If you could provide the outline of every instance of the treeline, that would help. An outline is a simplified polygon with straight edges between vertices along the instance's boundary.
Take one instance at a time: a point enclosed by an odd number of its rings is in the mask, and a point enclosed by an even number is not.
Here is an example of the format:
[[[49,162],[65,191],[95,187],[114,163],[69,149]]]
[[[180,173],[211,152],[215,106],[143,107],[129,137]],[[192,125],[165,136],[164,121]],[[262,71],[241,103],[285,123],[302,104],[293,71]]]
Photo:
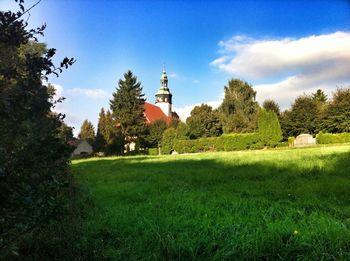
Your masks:
[[[133,142],[136,146],[135,151],[157,148],[157,152],[168,153],[175,149],[175,140],[194,140],[202,138],[217,137],[224,134],[241,133],[259,133],[261,138],[264,132],[265,140],[260,140],[254,147],[269,146],[276,146],[276,139],[271,136],[279,137],[280,133],[282,134],[278,141],[287,141],[289,136],[296,136],[302,133],[316,134],[320,132],[335,133],[350,132],[350,88],[338,88],[330,99],[320,88],[314,93],[302,95],[296,98],[289,109],[282,112],[278,103],[273,100],[265,100],[261,105],[255,100],[256,92],[251,85],[244,81],[237,79],[230,80],[224,88],[224,98],[221,105],[216,109],[206,104],[194,107],[185,123],[175,119],[168,126],[164,121],[160,120],[147,125],[144,118],[144,97],[141,84],[129,70],[119,82],[110,104],[110,110],[101,109],[96,134],[93,125],[87,119],[83,124],[79,137],[90,140],[94,145],[95,151],[101,151],[107,154],[121,154],[130,150],[128,146]],[[273,142],[266,140],[269,135]],[[274,124],[274,119],[279,124]]]

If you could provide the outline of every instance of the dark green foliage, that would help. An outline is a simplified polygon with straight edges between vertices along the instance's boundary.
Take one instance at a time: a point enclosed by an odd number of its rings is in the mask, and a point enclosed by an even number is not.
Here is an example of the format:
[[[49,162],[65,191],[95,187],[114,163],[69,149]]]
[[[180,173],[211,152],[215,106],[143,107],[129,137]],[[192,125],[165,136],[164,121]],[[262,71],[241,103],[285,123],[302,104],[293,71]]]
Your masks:
[[[78,134],[79,139],[87,140],[90,144],[93,144],[95,136],[95,132],[94,127],[91,122],[86,119],[85,119],[81,127],[81,129],[79,135]]]
[[[69,182],[69,175],[68,166],[71,149],[66,143],[66,129],[62,133],[64,115],[52,113],[52,109],[56,103],[63,100],[54,101],[53,90],[42,84],[47,75],[59,73],[73,63],[73,59],[65,58],[59,67],[55,67],[52,61],[56,49],[46,49],[45,45],[38,43],[35,37],[42,34],[46,26],[33,30],[28,29],[23,15],[26,11],[23,5],[23,1],[19,1],[20,11],[14,12],[0,12],[0,170],[0,260],[10,260],[17,251],[24,237],[36,231],[41,226],[46,224],[63,211],[65,203],[65,189]]]
[[[104,109],[105,108],[101,108],[99,115],[97,130],[96,135],[94,142],[94,151],[99,152],[105,152],[106,150],[107,142],[104,135],[103,135],[106,129],[106,115]]]
[[[325,133],[321,132],[316,135],[316,140],[318,144],[324,144],[343,143],[350,143],[350,133],[338,133],[334,134],[330,133]]]
[[[74,138],[73,133],[73,127],[68,126],[66,123],[62,122],[61,126],[58,129],[58,138],[61,140],[65,141],[66,143]]]
[[[166,130],[167,126],[167,125],[164,120],[158,120],[149,125],[149,132],[147,136],[146,135],[146,139],[148,142],[150,147],[156,147],[159,149],[160,147],[164,131]]]
[[[103,160],[84,160],[74,161],[72,166],[77,182],[85,187],[99,211],[94,211],[86,217],[82,230],[82,246],[90,244],[89,253],[102,253],[105,259],[114,260],[350,260],[350,213],[349,200],[350,146],[321,147],[319,148],[289,149],[214,153],[153,157],[128,157]],[[83,256],[74,260],[84,260]],[[95,255],[90,258],[98,260]]]
[[[275,112],[273,111],[267,111],[264,109],[260,109],[258,116],[258,131],[260,139],[261,144],[265,146],[274,147],[275,147],[282,138],[282,133],[278,118]]]
[[[313,93],[312,96],[313,99],[318,102],[323,103],[327,102],[327,96],[324,92],[323,90],[319,89],[315,92],[317,93]]]
[[[187,118],[186,122],[189,128],[191,138],[210,137],[218,136],[222,134],[222,127],[221,123],[219,119],[218,113],[213,111],[211,106],[204,104],[200,106],[195,106],[191,112],[191,116]]]
[[[257,133],[244,133],[240,134],[225,134],[218,137],[201,138],[193,140],[176,140],[173,149],[179,153],[192,153],[210,151],[229,151],[251,149],[260,149],[263,147],[260,143],[260,139]]]
[[[257,113],[259,108],[258,104],[255,100],[256,93],[253,89],[248,83],[238,79],[233,79],[229,81],[228,86],[225,86],[225,95],[222,103],[218,110],[222,113],[221,122],[222,120],[223,128],[224,133],[239,132],[252,132],[256,130],[257,124]]]
[[[141,83],[137,81],[137,77],[129,70],[124,75],[124,79],[119,79],[118,86],[113,94],[113,98],[110,102],[110,107],[114,118],[119,125],[122,133],[126,140],[127,146],[131,142],[141,143],[140,141],[144,136],[146,130],[146,126],[144,116],[144,94],[142,94],[142,88]]]
[[[176,129],[172,127],[171,127],[164,131],[161,144],[161,149],[163,154],[168,154],[172,151],[174,150],[174,145],[177,140],[189,140],[190,132],[189,127],[184,123],[180,121],[179,123],[178,121],[177,127]]]
[[[176,138],[178,139],[185,140],[190,138],[190,130],[187,124],[184,123],[180,121],[177,125],[176,130]]]
[[[329,104],[325,110],[321,128],[324,131],[333,133],[350,132],[350,88],[338,89],[334,94],[332,99]]]
[[[174,143],[177,137],[176,133],[176,129],[171,127],[165,130],[162,137],[161,148],[163,154],[170,154],[173,149],[174,145]]]
[[[279,118],[280,115],[280,108],[278,104],[278,103],[273,100],[269,99],[268,99],[264,101],[262,107],[267,111],[271,111],[275,113]]]
[[[285,138],[292,136],[297,136],[300,134],[305,133],[312,134],[316,134],[320,128],[320,108],[318,102],[314,100],[311,96],[307,95],[297,97],[292,106],[291,110],[284,112],[281,118],[281,123]]]

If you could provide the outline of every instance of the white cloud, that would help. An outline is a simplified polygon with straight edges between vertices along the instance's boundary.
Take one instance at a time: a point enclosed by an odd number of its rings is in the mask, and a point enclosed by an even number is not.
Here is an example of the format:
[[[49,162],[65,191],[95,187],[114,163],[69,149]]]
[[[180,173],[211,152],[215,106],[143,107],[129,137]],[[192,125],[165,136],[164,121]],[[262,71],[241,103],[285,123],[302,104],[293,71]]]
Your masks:
[[[189,117],[192,110],[195,106],[199,106],[202,104],[206,104],[210,106],[214,109],[218,108],[220,105],[222,101],[210,101],[208,102],[198,103],[190,105],[186,105],[183,107],[174,107],[173,110],[174,111],[178,114],[181,120],[185,122],[187,118],[188,117]]]
[[[196,79],[194,80],[193,81],[194,84],[198,84],[200,81]]]
[[[254,39],[244,36],[236,36],[227,41],[223,41],[219,42],[221,56],[213,61],[211,65],[234,76],[250,80],[254,80],[258,83],[260,80],[271,82],[253,86],[257,89],[257,98],[260,102],[267,98],[272,98],[278,101],[283,109],[288,107],[295,97],[304,93],[310,93],[318,88],[322,88],[330,93],[333,90],[338,86],[350,84],[350,32],[335,32],[335,33],[320,35],[314,35],[297,39],[290,38],[276,39]]]
[[[104,99],[109,97],[109,94],[105,91],[101,89],[87,89],[77,88],[73,88],[73,89],[66,91],[70,94],[74,94],[83,95],[89,98],[96,99]]]

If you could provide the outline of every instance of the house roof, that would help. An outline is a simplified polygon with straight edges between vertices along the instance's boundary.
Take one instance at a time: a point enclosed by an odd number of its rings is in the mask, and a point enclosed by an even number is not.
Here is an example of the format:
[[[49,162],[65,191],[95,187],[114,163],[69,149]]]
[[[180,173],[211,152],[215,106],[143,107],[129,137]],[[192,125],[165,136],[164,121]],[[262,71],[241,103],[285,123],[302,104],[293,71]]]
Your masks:
[[[145,109],[144,114],[145,112],[146,123],[149,124],[154,122],[155,121],[159,120],[163,120],[168,124],[170,124],[172,119],[171,117],[167,117],[161,109],[157,106],[153,104],[146,102],[145,101],[144,107]]]

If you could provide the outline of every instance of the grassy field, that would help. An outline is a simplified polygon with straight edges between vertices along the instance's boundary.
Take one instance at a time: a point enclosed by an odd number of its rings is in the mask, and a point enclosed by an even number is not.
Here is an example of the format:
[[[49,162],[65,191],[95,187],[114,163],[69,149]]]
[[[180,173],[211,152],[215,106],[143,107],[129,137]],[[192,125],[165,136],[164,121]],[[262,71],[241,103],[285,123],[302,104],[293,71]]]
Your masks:
[[[83,193],[91,200],[91,209],[87,209],[81,227],[81,244],[88,244],[103,257],[115,260],[160,260],[229,260],[246,259],[293,260],[298,259],[321,260],[350,260],[350,145],[341,146],[272,150],[163,156],[116,157],[73,161],[72,166],[74,176]]]

